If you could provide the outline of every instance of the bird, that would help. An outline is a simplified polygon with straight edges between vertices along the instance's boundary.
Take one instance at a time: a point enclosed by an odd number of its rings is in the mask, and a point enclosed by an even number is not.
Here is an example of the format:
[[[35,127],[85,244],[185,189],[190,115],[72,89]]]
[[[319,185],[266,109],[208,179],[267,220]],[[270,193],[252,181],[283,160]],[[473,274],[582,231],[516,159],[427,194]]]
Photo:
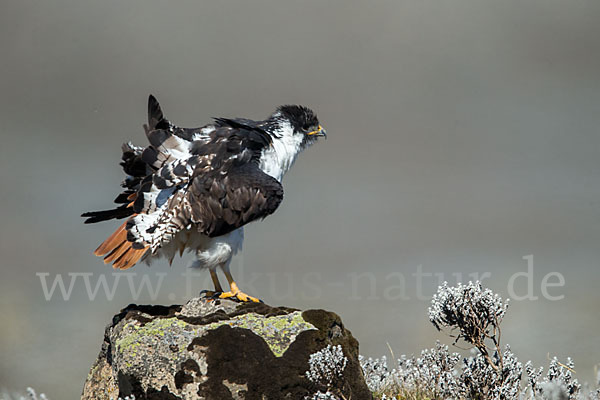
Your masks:
[[[113,200],[118,206],[108,210],[87,212],[82,214],[87,224],[116,219],[126,219],[93,253],[115,269],[124,270],[132,267],[142,260],[148,264],[155,259],[166,258],[171,265],[174,257],[188,251],[195,254],[191,267],[209,270],[215,290],[204,290],[200,293],[209,300],[226,299],[242,302],[262,302],[259,298],[248,295],[241,290],[231,274],[230,265],[233,256],[241,250],[244,237],[244,226],[251,222],[264,219],[276,211],[283,199],[282,177],[292,166],[300,153],[327,135],[315,112],[302,105],[281,105],[265,120],[252,120],[244,118],[213,118],[213,122],[198,128],[181,128],[166,119],[157,98],[150,94],[148,101],[148,123],[143,126],[149,144],[144,147],[136,146],[129,142],[122,145],[121,166],[126,176],[121,184],[123,191]],[[223,291],[217,272],[220,268],[229,283],[229,291]]]

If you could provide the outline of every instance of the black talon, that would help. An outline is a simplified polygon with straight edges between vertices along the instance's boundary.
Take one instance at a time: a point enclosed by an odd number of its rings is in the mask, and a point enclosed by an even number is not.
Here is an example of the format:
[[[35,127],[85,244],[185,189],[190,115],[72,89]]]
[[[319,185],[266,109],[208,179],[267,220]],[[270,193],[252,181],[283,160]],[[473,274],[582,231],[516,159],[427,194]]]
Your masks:
[[[203,290],[200,292],[200,296],[206,299],[210,299],[213,300],[219,298],[219,296],[223,293],[220,291]]]

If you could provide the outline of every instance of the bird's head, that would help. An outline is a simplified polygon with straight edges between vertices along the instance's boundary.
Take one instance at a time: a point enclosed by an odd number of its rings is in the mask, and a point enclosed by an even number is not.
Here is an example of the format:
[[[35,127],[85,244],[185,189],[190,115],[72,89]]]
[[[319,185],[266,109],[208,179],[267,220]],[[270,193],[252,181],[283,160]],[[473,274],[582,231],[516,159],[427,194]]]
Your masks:
[[[270,119],[273,123],[271,133],[275,138],[284,140],[288,139],[300,142],[302,149],[311,145],[320,137],[326,137],[326,132],[320,123],[315,113],[310,109],[306,107],[298,105],[284,105],[279,107],[276,112],[272,115]]]

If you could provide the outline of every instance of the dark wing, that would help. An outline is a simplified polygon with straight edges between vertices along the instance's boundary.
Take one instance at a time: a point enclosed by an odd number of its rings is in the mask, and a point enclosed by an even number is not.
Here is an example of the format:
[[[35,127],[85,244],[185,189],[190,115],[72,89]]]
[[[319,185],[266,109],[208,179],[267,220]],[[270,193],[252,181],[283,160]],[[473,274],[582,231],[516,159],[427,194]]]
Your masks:
[[[122,160],[120,164],[126,174],[126,178],[122,181],[121,186],[125,189],[115,198],[114,203],[121,205],[111,210],[94,211],[83,213],[82,216],[87,218],[84,223],[89,224],[114,219],[119,219],[129,217],[134,213],[130,203],[135,199],[136,193],[139,190],[142,180],[153,172],[151,166],[142,161],[142,154],[143,148],[133,146],[130,142],[122,145]]]
[[[148,124],[144,124],[144,129],[147,135],[152,131],[159,130],[167,131],[180,138],[187,141],[192,141],[200,139],[203,135],[202,130],[207,127],[197,128],[184,128],[174,125],[172,122],[165,118],[159,103],[153,95],[150,95],[148,101]]]
[[[219,236],[230,232],[256,219],[265,217],[275,211],[283,197],[283,189],[278,181],[261,171],[258,166],[260,153],[264,147],[269,145],[270,139],[264,136],[262,132],[227,125],[218,127],[211,135],[212,139],[208,142],[192,147],[192,155],[185,162],[181,160],[166,164],[143,182],[133,207],[136,215],[127,222],[128,239],[136,247],[140,248],[148,246],[153,252],[179,232],[194,225],[198,231],[211,237]]]
[[[267,216],[277,208],[283,196],[281,184],[258,169],[258,160],[263,149],[271,144],[271,137],[259,127],[244,120],[218,119],[214,125],[194,129],[178,128],[165,119],[155,99],[151,96],[149,100],[149,121],[145,129],[150,145],[144,148],[134,146],[130,144],[124,145],[122,166],[128,176],[122,184],[125,189],[115,200],[120,206],[112,210],[84,213],[88,223],[115,218],[128,218],[126,222],[97,249],[95,255],[104,256],[106,263],[113,262],[115,268],[129,268],[146,255],[154,253],[162,244],[170,241],[175,234],[196,224],[201,232],[211,236],[218,236],[231,231],[255,219]]]
[[[210,142],[210,136],[207,132],[214,130],[214,125],[209,125],[199,128],[183,128],[176,126],[164,117],[161,107],[155,97],[150,94],[148,102],[148,124],[144,124],[144,129],[150,145],[145,148],[136,146],[130,143],[123,144],[121,165],[126,175],[126,179],[120,184],[125,190],[115,198],[114,202],[121,205],[110,210],[87,212],[81,215],[87,218],[84,223],[94,223],[112,219],[119,219],[128,217],[134,214],[134,209],[131,205],[132,201],[136,199],[143,183],[147,182],[149,176],[156,174],[160,170],[160,174],[166,175],[168,170],[172,176],[172,171],[179,166],[176,173],[182,174],[181,164],[185,163],[191,155],[190,150],[193,145],[198,146],[202,143]],[[161,170],[165,166],[169,167]]]
[[[256,163],[249,163],[241,166],[234,166],[224,175],[217,171],[194,178],[188,192],[188,200],[191,205],[191,220],[198,225],[199,231],[211,237],[219,236],[230,232],[254,220],[264,218],[272,213],[277,209],[283,198],[283,188],[277,180],[261,171]]]

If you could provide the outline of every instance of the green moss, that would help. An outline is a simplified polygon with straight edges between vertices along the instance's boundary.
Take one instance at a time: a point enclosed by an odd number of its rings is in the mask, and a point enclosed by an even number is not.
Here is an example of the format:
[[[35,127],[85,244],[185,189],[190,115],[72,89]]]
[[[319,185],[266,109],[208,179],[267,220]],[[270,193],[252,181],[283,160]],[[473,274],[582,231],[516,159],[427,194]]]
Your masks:
[[[205,329],[212,330],[224,325],[251,330],[255,334],[263,338],[275,356],[281,357],[298,334],[306,330],[316,329],[314,325],[304,320],[300,312],[294,312],[289,314],[267,317],[253,313],[236,316],[230,319],[211,323],[200,328],[198,326],[190,325],[185,322],[174,317],[170,318],[158,318],[141,326],[137,321],[133,320],[124,327],[125,330],[129,329],[129,333],[120,339],[116,341],[116,349],[119,354],[127,353],[131,356],[136,356],[140,345],[156,339],[164,338],[165,332],[183,330],[186,326],[191,327],[194,332]]]
[[[117,352],[122,353],[126,352],[134,356],[137,354],[137,350],[144,340],[146,341],[150,338],[155,337],[165,337],[165,331],[172,329],[173,326],[177,326],[181,328],[185,327],[186,323],[174,317],[172,318],[158,318],[142,326],[138,325],[137,321],[133,320],[129,324],[133,324],[131,327],[133,331],[116,341]]]
[[[315,326],[305,321],[300,312],[294,312],[286,315],[267,317],[253,313],[236,316],[228,320],[208,324],[205,328],[212,330],[224,325],[241,328],[248,329],[262,338],[267,344],[275,356],[281,357],[298,334],[306,330],[315,329]]]

